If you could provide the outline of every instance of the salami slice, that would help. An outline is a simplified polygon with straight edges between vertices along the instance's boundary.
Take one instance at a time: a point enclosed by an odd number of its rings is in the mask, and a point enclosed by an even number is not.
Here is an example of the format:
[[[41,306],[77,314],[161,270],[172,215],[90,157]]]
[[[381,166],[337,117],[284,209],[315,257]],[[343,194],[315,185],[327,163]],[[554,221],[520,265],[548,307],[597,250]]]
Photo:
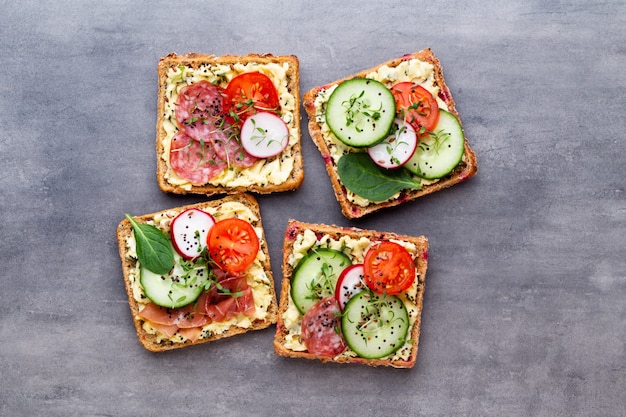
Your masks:
[[[175,115],[180,129],[193,139],[200,140],[207,140],[216,129],[219,129],[223,122],[224,102],[224,93],[222,88],[203,80],[184,87],[179,92],[175,110]]]
[[[179,177],[188,181],[195,185],[202,185],[207,183],[221,172],[226,167],[226,163],[222,159],[218,157],[211,141],[202,142],[194,140],[183,132],[179,132],[172,138],[170,150],[170,164],[172,169]]]
[[[245,151],[237,135],[233,134],[233,129],[229,124],[224,124],[223,129],[213,133],[215,150],[217,154],[221,159],[226,160],[230,164],[238,167],[247,168],[259,160]]]
[[[346,345],[341,335],[340,328],[340,317],[341,313],[340,308],[334,296],[329,296],[321,300],[310,308],[305,314],[302,323],[301,331],[302,337],[308,351],[318,357],[333,357],[341,353],[346,349]]]
[[[180,130],[193,139],[197,141],[211,142],[218,158],[226,162],[230,165],[245,168],[250,167],[259,160],[245,151],[238,139],[238,134],[225,119],[225,94],[222,88],[203,80],[185,87],[180,90],[175,110],[176,119]]]

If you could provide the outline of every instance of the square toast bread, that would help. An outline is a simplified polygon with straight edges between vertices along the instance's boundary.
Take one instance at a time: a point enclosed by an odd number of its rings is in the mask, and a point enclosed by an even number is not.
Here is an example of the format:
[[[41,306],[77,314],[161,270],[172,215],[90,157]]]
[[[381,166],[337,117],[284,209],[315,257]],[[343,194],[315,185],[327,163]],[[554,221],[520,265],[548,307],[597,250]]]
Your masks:
[[[372,68],[359,72],[325,85],[315,87],[304,94],[303,103],[309,119],[308,128],[312,139],[322,155],[336,198],[340,205],[343,215],[349,219],[356,219],[385,208],[399,205],[404,203],[455,185],[475,175],[478,167],[475,153],[470,147],[466,136],[465,141],[465,148],[462,161],[450,174],[433,183],[426,182],[421,189],[403,189],[397,197],[378,202],[369,201],[366,205],[357,204],[349,198],[349,194],[345,187],[342,183],[337,171],[337,161],[333,158],[331,150],[332,142],[323,132],[319,120],[323,117],[316,106],[316,99],[320,93],[346,80],[359,77],[367,77],[367,75],[384,67],[394,68],[406,61],[414,59],[431,64],[433,68],[433,85],[438,91],[437,97],[447,105],[448,111],[457,117],[461,122],[450,91],[445,81],[441,64],[429,48],[382,63]],[[383,82],[388,88],[394,82]],[[401,78],[396,81],[406,81]]]
[[[154,332],[138,314],[148,301],[141,286],[138,269],[140,265],[135,253],[134,244],[130,243],[133,233],[133,228],[129,220],[125,219],[119,223],[116,233],[120,256],[122,264],[123,277],[127,294],[132,317],[139,341],[148,351],[159,352],[209,342],[255,330],[261,330],[269,327],[277,321],[277,312],[278,308],[267,243],[265,237],[258,204],[256,200],[252,195],[244,194],[232,194],[222,198],[133,217],[139,223],[154,223],[157,218],[166,220],[159,220],[161,227],[169,228],[169,224],[175,216],[187,209],[194,208],[213,213],[216,221],[224,218],[219,212],[220,208],[230,206],[237,217],[246,208],[251,211],[250,222],[255,229],[259,238],[259,253],[255,262],[259,263],[266,277],[259,278],[248,276],[248,281],[262,282],[270,302],[262,306],[265,311],[260,317],[256,317],[241,326],[231,325],[224,331],[220,333],[214,332],[207,337],[193,341],[189,339],[182,341],[169,339]],[[242,323],[247,319],[242,317]]]
[[[384,366],[399,368],[412,368],[416,362],[423,304],[423,297],[425,288],[428,263],[428,239],[423,236],[414,237],[394,233],[331,225],[304,223],[290,218],[285,233],[283,251],[282,271],[283,275],[280,297],[278,319],[274,341],[275,353],[280,356],[339,363],[357,363],[375,367]],[[288,324],[295,319],[287,317],[291,314],[287,310],[294,311],[290,291],[290,284],[294,269],[294,248],[307,230],[313,232],[317,238],[317,242],[312,248],[323,239],[333,239],[337,241],[343,237],[347,237],[358,240],[363,238],[368,239],[372,243],[391,239],[408,243],[414,247],[412,254],[416,268],[416,276],[411,290],[414,303],[413,321],[408,331],[408,340],[401,350],[405,352],[404,357],[396,357],[392,355],[378,359],[367,359],[359,357],[354,354],[341,354],[335,357],[319,357],[309,352],[301,344],[294,348],[288,339],[299,339],[299,324],[302,320],[302,314],[298,312],[299,318],[294,324]],[[352,259],[353,263],[361,263],[363,254],[359,254]],[[349,249],[343,249],[344,253],[352,256]]]
[[[202,194],[207,195],[252,192],[259,194],[264,194],[294,190],[300,186],[304,178],[301,139],[300,114],[299,62],[296,56],[276,56],[269,54],[250,54],[242,56],[227,55],[220,56],[192,53],[181,55],[171,53],[161,58],[158,64],[158,92],[156,134],[157,178],[160,189],[165,192],[180,194]],[[174,115],[173,104],[177,99],[180,89],[197,81],[204,80],[224,88],[232,78],[245,72],[257,71],[269,76],[278,91],[281,117],[287,124],[290,132],[290,139],[286,149],[279,155],[259,161],[249,168],[243,168],[230,163],[223,173],[203,184],[196,184],[180,179],[172,169],[169,161],[171,137],[180,130]]]

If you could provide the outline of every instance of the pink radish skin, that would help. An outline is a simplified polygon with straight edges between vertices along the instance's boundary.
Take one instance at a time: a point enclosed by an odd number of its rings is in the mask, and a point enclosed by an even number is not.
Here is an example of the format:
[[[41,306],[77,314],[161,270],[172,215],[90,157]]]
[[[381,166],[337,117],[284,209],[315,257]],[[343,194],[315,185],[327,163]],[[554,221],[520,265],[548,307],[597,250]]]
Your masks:
[[[274,113],[266,112],[259,112],[247,118],[243,124],[241,130],[241,143],[247,153],[258,158],[268,158],[279,154],[285,149],[289,142],[289,131],[287,126],[283,120]]]
[[[403,165],[412,157],[416,150],[418,141],[416,133],[413,127],[409,124],[397,118],[394,122],[396,129],[393,135],[390,135],[381,142],[371,147],[367,150],[370,157],[376,164],[384,168],[389,169],[397,168]]]
[[[198,258],[206,247],[207,243],[207,236],[210,229],[215,224],[215,220],[212,215],[201,210],[193,208],[182,212],[172,220],[170,228],[170,236],[174,248],[185,260],[192,260]]]
[[[335,291],[335,297],[342,311],[351,297],[367,288],[367,287],[363,280],[364,274],[363,264],[354,264],[344,269],[340,275],[336,284]]]

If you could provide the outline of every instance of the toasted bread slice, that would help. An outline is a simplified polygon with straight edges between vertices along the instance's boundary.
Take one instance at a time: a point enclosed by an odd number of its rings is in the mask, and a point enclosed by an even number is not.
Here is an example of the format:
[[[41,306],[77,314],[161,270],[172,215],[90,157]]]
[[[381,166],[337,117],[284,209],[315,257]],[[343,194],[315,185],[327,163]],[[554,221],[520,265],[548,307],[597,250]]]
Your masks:
[[[304,177],[301,141],[299,77],[299,62],[296,56],[280,56],[251,54],[243,56],[218,56],[193,53],[182,55],[171,53],[158,61],[158,114],[156,128],[157,178],[161,191],[179,194],[189,193],[210,195],[228,193],[252,192],[262,194],[293,190],[300,186]],[[277,156],[259,160],[250,167],[243,168],[226,160],[226,167],[215,177],[202,184],[193,184],[189,181],[181,178],[173,171],[170,162],[170,149],[172,138],[180,129],[175,117],[175,109],[180,89],[188,85],[204,80],[225,88],[231,79],[245,72],[261,72],[269,77],[277,89],[280,107],[278,111],[289,130],[289,143],[284,151]]]
[[[435,95],[439,102],[439,108],[443,107],[460,119],[449,89],[445,82],[441,64],[429,48],[424,50],[403,56],[328,84],[311,89],[303,97],[304,106],[309,118],[308,126],[311,137],[321,153],[336,196],[344,216],[350,219],[358,218],[387,207],[395,206],[454,185],[475,175],[477,171],[477,163],[475,154],[470,147],[466,137],[464,155],[458,166],[448,175],[436,181],[422,181],[422,189],[405,189],[389,199],[382,201],[369,201],[355,196],[344,187],[337,171],[337,164],[342,151],[338,151],[335,143],[339,140],[334,138],[327,127],[323,128],[325,124],[324,110],[329,94],[321,94],[346,80],[358,77],[370,78],[375,77],[388,87],[403,81],[421,83]],[[394,68],[409,64],[405,71],[394,73]],[[348,147],[348,152],[355,152],[360,150]]]
[[[196,208],[212,214],[216,221],[224,218],[235,217],[243,218],[252,224],[259,238],[260,248],[253,266],[245,271],[247,283],[251,286],[256,310],[252,316],[241,314],[230,320],[224,322],[210,323],[202,327],[202,335],[196,340],[182,336],[179,329],[172,335],[164,335],[150,322],[140,317],[139,313],[149,302],[144,293],[140,280],[140,263],[137,259],[133,229],[128,219],[121,221],[117,229],[117,238],[122,265],[123,275],[133,320],[139,340],[146,349],[155,352],[164,351],[212,341],[254,330],[264,329],[277,322],[277,305],[273,279],[271,271],[269,253],[257,202],[253,196],[245,194],[237,194],[197,204],[189,205],[135,217],[136,222],[153,224],[169,235],[169,224],[176,215],[189,208]]]
[[[416,364],[423,300],[428,262],[428,239],[423,236],[415,237],[386,232],[325,225],[304,223],[292,219],[288,222],[284,239],[282,271],[283,276],[277,327],[274,342],[275,353],[280,356],[343,363],[359,363],[371,366],[387,366],[399,368],[411,368]],[[377,359],[368,359],[360,357],[349,349],[334,357],[321,357],[309,352],[301,337],[301,324],[303,316],[294,305],[291,294],[291,282],[294,270],[306,252],[315,248],[330,248],[340,250],[350,258],[353,264],[362,263],[366,251],[373,243],[392,240],[401,244],[409,250],[416,266],[416,276],[411,287],[401,295],[404,303],[410,313],[410,325],[406,342],[396,353]]]

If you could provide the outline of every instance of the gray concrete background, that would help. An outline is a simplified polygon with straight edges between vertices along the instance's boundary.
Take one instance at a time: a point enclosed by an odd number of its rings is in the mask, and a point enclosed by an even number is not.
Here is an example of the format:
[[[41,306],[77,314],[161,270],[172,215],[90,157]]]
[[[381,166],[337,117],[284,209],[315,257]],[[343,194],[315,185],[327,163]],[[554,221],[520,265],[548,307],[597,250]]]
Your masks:
[[[0,199],[4,218],[1,224],[0,359],[0,415],[6,416],[201,416],[383,415],[450,416],[626,416],[626,236],[624,110],[626,103],[626,7],[623,1],[552,2],[438,1],[414,3],[295,1],[240,2],[58,1],[0,1]],[[431,47],[441,60],[468,137],[479,158],[479,174],[468,182],[403,206],[354,222],[342,217],[319,155],[305,130],[303,136],[306,180],[297,192],[259,197],[275,277],[279,282],[282,236],[288,218],[429,236],[431,247],[418,361],[413,370],[379,369],[277,358],[272,349],[273,329],[163,354],[148,353],[137,341],[128,308],[114,233],[125,212],[141,214],[202,200],[163,194],[157,186],[154,147],[158,58],[170,52],[295,54],[300,58],[302,91],[423,47]]]

